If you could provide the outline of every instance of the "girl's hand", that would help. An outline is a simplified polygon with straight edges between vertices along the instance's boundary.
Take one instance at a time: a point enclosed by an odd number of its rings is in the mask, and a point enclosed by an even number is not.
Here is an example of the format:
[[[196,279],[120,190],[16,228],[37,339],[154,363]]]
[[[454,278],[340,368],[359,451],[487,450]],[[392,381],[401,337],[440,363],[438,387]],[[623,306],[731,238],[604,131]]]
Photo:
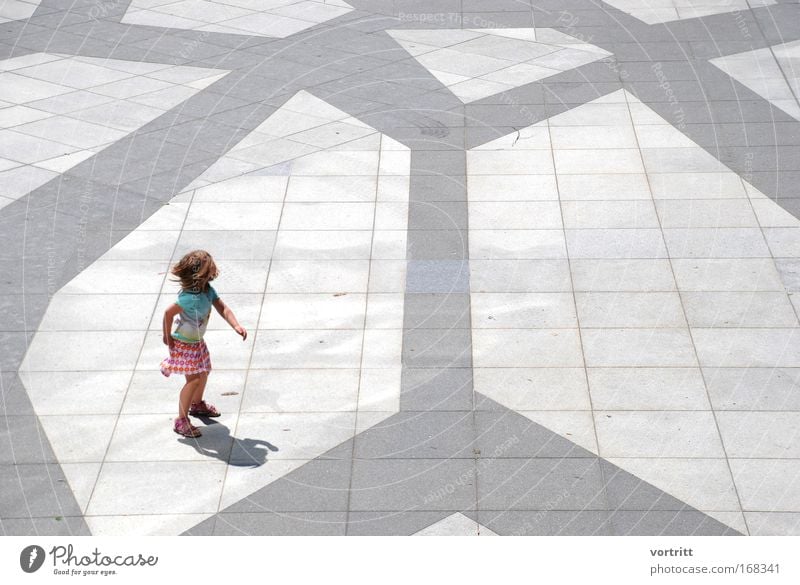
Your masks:
[[[238,325],[233,329],[242,337],[243,341],[246,340],[247,336],[247,332],[245,328],[239,325]]]
[[[163,343],[168,346],[171,351],[174,345],[174,340],[171,335],[164,335],[163,338]]]

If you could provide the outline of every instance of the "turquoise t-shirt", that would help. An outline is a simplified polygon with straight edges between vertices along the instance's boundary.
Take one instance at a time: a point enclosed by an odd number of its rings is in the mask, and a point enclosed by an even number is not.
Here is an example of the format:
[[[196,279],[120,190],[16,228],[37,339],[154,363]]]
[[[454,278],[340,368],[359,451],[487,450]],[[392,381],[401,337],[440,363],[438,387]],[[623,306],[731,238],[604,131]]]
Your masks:
[[[177,326],[171,337],[187,343],[195,343],[200,341],[205,333],[213,301],[219,298],[214,288],[209,285],[206,291],[198,293],[189,292],[182,289],[178,296],[177,303],[182,309],[176,320]]]

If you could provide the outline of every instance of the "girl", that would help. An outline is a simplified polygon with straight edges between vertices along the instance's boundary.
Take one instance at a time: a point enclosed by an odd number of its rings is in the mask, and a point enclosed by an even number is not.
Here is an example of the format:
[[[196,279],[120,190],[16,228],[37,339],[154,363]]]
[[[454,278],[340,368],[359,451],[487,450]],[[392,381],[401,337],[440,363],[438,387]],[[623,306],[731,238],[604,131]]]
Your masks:
[[[218,270],[210,254],[202,250],[195,250],[185,255],[170,271],[176,277],[182,287],[176,303],[165,309],[163,324],[163,341],[169,348],[169,357],[161,362],[161,371],[166,377],[173,373],[186,375],[186,383],[180,392],[178,415],[174,422],[174,432],[187,437],[200,437],[202,432],[190,423],[187,415],[217,417],[221,414],[214,406],[205,402],[203,396],[211,364],[208,349],[203,339],[212,305],[233,329],[245,340],[248,332],[239,324],[230,308],[226,306],[209,283],[218,276]],[[173,321],[177,316],[177,325],[172,332]]]

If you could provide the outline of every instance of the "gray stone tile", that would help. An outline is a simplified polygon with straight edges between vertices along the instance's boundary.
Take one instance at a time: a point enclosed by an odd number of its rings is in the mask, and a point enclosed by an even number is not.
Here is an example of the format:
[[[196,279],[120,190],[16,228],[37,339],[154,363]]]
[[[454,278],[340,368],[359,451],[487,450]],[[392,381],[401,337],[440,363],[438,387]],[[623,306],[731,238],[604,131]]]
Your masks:
[[[2,525],[6,535],[11,536],[91,536],[90,530],[82,516],[59,516],[35,518],[3,518]]]
[[[479,452],[480,462],[490,467],[491,458],[566,458],[575,457],[582,458],[593,457],[593,454],[542,426],[512,411],[505,410],[501,411],[475,411],[475,447]]]
[[[407,265],[406,288],[407,293],[456,293],[469,291],[469,265],[468,260],[429,259],[427,260],[410,260]]]
[[[597,458],[487,459],[478,463],[478,510],[606,510],[607,504],[600,466]]]
[[[470,367],[472,359],[471,348],[471,338],[469,330],[459,329],[420,329],[405,332],[403,348],[403,366],[422,368],[429,367]]]
[[[437,459],[433,460],[415,459],[392,459],[388,460],[355,460],[354,464],[350,506],[350,511],[383,511],[442,510],[474,508],[476,471],[473,459]]]
[[[17,373],[11,372],[2,372],[0,375],[0,415],[4,416],[13,415],[19,415],[34,416],[34,410],[23,384]]]
[[[56,460],[49,443],[37,417],[30,415],[8,415],[0,419],[0,443],[3,447],[0,451],[0,464],[25,464],[54,463]]]
[[[503,536],[609,536],[613,534],[610,518],[610,511],[577,511],[548,510],[530,511],[513,510],[503,511],[480,510],[477,514],[477,521],[484,526]]]
[[[207,519],[186,531],[181,534],[184,536],[213,536],[217,520],[215,515]]]
[[[470,298],[467,293],[410,293],[405,295],[404,320],[404,329],[465,329],[470,327],[470,311],[469,306]]]
[[[716,410],[770,411],[795,411],[800,410],[800,369],[788,368],[704,368],[704,374],[711,403]]]
[[[412,174],[424,174],[438,176],[462,176],[466,174],[466,158],[464,152],[460,151],[413,151],[411,159],[411,170]]]
[[[17,519],[32,518],[80,516],[81,512],[74,498],[67,482],[58,465],[50,464],[28,464],[12,465],[2,464],[0,476],[0,517]]]
[[[268,512],[266,513],[221,514],[216,517],[216,523],[214,529],[214,536],[267,536],[271,535],[282,536],[345,536],[347,512],[294,512],[280,513]]]
[[[414,368],[408,367],[403,369],[400,402],[400,410],[421,411],[443,410],[448,411],[467,411],[472,409],[473,401],[472,370],[468,368]]]
[[[457,202],[423,202],[413,201],[409,207],[409,229],[434,230],[467,230],[467,207],[465,203]]]
[[[452,230],[411,230],[408,237],[408,256],[410,260],[461,260],[467,258],[467,236],[466,231]]]
[[[453,514],[458,512],[458,510],[450,511],[392,511],[374,512],[358,511],[350,512],[348,517],[347,534],[365,536],[401,536],[412,535]]]
[[[348,491],[352,463],[351,459],[335,460],[318,459],[307,462],[301,467],[222,511],[222,514],[234,514],[274,512],[279,513],[306,512],[322,512],[343,511],[347,509]]]
[[[633,475],[606,461],[600,460],[608,498],[609,509],[617,512],[633,510],[638,511],[667,510],[672,511],[694,510],[690,506]]]
[[[444,411],[424,412],[404,411],[385,420],[358,435],[355,439],[354,457],[367,460],[388,459],[431,459],[474,458],[473,445],[474,429],[472,413],[468,412],[448,412]]]
[[[610,516],[614,534],[624,536],[705,536],[740,535],[737,531],[698,511],[690,509],[679,511],[621,511],[615,512]]]

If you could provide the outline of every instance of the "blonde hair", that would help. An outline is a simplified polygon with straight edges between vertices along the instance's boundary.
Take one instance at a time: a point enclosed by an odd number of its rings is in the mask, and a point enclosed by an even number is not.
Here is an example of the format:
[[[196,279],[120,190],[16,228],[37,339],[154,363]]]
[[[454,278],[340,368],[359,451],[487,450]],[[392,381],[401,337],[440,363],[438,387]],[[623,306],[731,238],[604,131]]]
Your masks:
[[[218,269],[211,255],[207,252],[203,250],[194,250],[183,256],[171,269],[171,274],[175,276],[180,284],[182,289],[189,292],[202,292],[206,290],[210,281],[215,279],[218,275]]]

